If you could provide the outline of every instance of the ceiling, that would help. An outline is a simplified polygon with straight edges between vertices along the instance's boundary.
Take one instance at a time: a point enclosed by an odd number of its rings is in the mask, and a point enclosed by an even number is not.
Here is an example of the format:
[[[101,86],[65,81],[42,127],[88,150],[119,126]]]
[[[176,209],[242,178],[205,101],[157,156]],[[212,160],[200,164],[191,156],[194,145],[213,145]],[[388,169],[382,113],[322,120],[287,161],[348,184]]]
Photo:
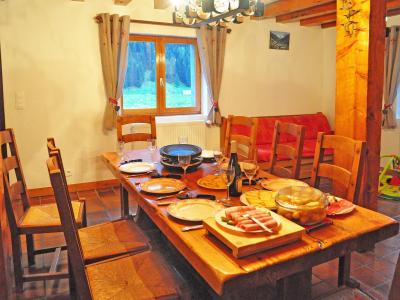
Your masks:
[[[277,22],[281,23],[300,22],[300,25],[305,26],[320,26],[323,28],[327,28],[336,26],[336,0],[279,0],[277,1],[265,0],[265,11],[262,19],[269,18],[275,18]],[[400,0],[387,0],[387,16],[391,16],[400,14]]]

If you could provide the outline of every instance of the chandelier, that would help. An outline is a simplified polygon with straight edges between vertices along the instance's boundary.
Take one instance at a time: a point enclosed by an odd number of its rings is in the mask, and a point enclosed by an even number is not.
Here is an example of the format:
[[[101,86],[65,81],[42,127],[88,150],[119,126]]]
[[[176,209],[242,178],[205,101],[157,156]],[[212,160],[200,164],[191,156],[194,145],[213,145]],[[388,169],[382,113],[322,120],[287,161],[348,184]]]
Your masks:
[[[207,24],[211,26],[221,26],[225,27],[230,23],[243,23],[245,17],[253,16],[260,17],[264,15],[264,5],[263,0],[172,0],[174,6],[173,19],[174,23],[179,24],[183,24],[192,27],[196,27]]]

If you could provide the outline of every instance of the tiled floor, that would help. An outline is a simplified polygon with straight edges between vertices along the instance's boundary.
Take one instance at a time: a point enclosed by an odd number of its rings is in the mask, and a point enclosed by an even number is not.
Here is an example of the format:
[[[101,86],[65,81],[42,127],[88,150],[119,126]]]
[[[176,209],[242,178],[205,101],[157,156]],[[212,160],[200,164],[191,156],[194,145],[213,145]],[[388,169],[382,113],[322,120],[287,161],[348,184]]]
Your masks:
[[[337,274],[337,260],[320,265],[313,269],[313,286],[312,293],[313,299],[387,299],[395,266],[400,249],[400,235],[377,244],[374,250],[364,253],[354,253],[352,257],[352,277],[360,283],[360,289],[336,288]],[[104,222],[118,218],[120,214],[119,189],[114,187],[107,189],[86,191],[72,194],[72,198],[85,197],[87,205],[88,225]],[[58,280],[25,284],[24,293],[16,296],[20,299],[69,299],[68,292],[68,280]],[[379,211],[400,220],[400,202],[379,200]],[[62,243],[63,237],[59,234],[48,234],[34,237],[37,245],[49,245]],[[44,256],[36,259],[36,268],[49,266],[50,256]],[[53,201],[52,197],[41,197],[32,200],[38,204]],[[62,258],[62,268],[66,268],[66,259],[65,254]]]

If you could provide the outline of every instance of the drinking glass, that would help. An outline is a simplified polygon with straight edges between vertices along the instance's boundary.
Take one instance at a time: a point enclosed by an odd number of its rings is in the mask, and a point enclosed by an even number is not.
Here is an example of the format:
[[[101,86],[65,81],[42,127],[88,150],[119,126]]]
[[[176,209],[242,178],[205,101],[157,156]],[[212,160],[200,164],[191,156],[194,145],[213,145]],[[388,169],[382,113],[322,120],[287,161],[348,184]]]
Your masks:
[[[215,175],[220,175],[221,173],[221,166],[224,159],[224,156],[222,152],[220,151],[214,151],[214,158],[217,164],[217,174]]]
[[[229,190],[230,186],[234,180],[235,176],[235,170],[234,166],[229,164],[225,170],[223,170],[223,174],[222,175],[224,179],[227,186],[227,197],[220,200],[226,206],[232,206],[236,205],[231,201]]]
[[[179,166],[183,169],[184,173],[184,177],[186,177],[186,171],[189,166],[190,166],[191,160],[191,155],[178,155],[178,160]]]
[[[125,154],[126,154],[125,147],[125,143],[122,141],[118,141],[117,148],[117,153],[120,158],[120,163],[122,163],[127,160],[126,159]]]
[[[186,136],[179,136],[178,139],[178,143],[181,144],[188,144],[188,137]]]
[[[254,160],[247,160],[243,162],[242,167],[245,174],[249,181],[249,187],[251,187],[251,182],[253,178],[256,174],[258,169],[257,162]]]

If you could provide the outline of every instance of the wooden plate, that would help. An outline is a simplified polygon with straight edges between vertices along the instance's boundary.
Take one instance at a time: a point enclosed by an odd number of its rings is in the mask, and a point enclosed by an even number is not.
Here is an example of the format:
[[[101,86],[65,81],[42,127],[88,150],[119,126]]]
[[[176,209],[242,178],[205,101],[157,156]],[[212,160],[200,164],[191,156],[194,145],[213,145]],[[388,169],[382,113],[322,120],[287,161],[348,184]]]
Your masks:
[[[240,196],[240,200],[243,204],[248,206],[250,205],[256,207],[261,207],[266,208],[272,210],[276,210],[277,206],[275,202],[275,197],[276,193],[275,191],[261,190],[252,190],[254,191],[249,191],[244,193]]]
[[[248,231],[246,231],[238,227],[233,225],[229,225],[221,220],[221,217],[225,217],[226,216],[225,211],[225,209],[216,213],[215,218],[215,220],[218,225],[231,232],[241,233],[269,233],[264,230]],[[281,225],[280,216],[265,208],[255,208],[258,210],[267,211],[265,212],[270,212],[273,219],[275,219],[278,224],[275,228],[273,232],[277,232]]]
[[[168,178],[154,178],[156,179],[151,179],[141,184],[141,190],[148,193],[155,194],[166,194],[175,193],[180,191],[184,189],[186,186],[182,181],[176,179]]]
[[[268,179],[261,181],[261,186],[266,189],[269,190],[273,191],[277,191],[283,188],[291,186],[297,186],[308,187],[309,185],[305,182],[293,179],[279,178],[275,178],[277,179]]]
[[[172,204],[168,206],[167,210],[169,214],[175,218],[186,221],[199,222],[207,218],[214,217],[216,213],[220,210],[224,209],[224,206],[214,201],[203,199],[189,199],[187,200],[183,200]]]
[[[132,163],[128,163],[122,164],[119,168],[119,170],[125,173],[136,174],[145,173],[153,171],[155,168],[154,164],[153,163],[143,162],[130,162]]]
[[[221,175],[208,175],[204,177],[199,179],[197,182],[198,185],[205,188],[209,189],[218,190],[223,190],[227,189],[227,187],[225,181]]]

